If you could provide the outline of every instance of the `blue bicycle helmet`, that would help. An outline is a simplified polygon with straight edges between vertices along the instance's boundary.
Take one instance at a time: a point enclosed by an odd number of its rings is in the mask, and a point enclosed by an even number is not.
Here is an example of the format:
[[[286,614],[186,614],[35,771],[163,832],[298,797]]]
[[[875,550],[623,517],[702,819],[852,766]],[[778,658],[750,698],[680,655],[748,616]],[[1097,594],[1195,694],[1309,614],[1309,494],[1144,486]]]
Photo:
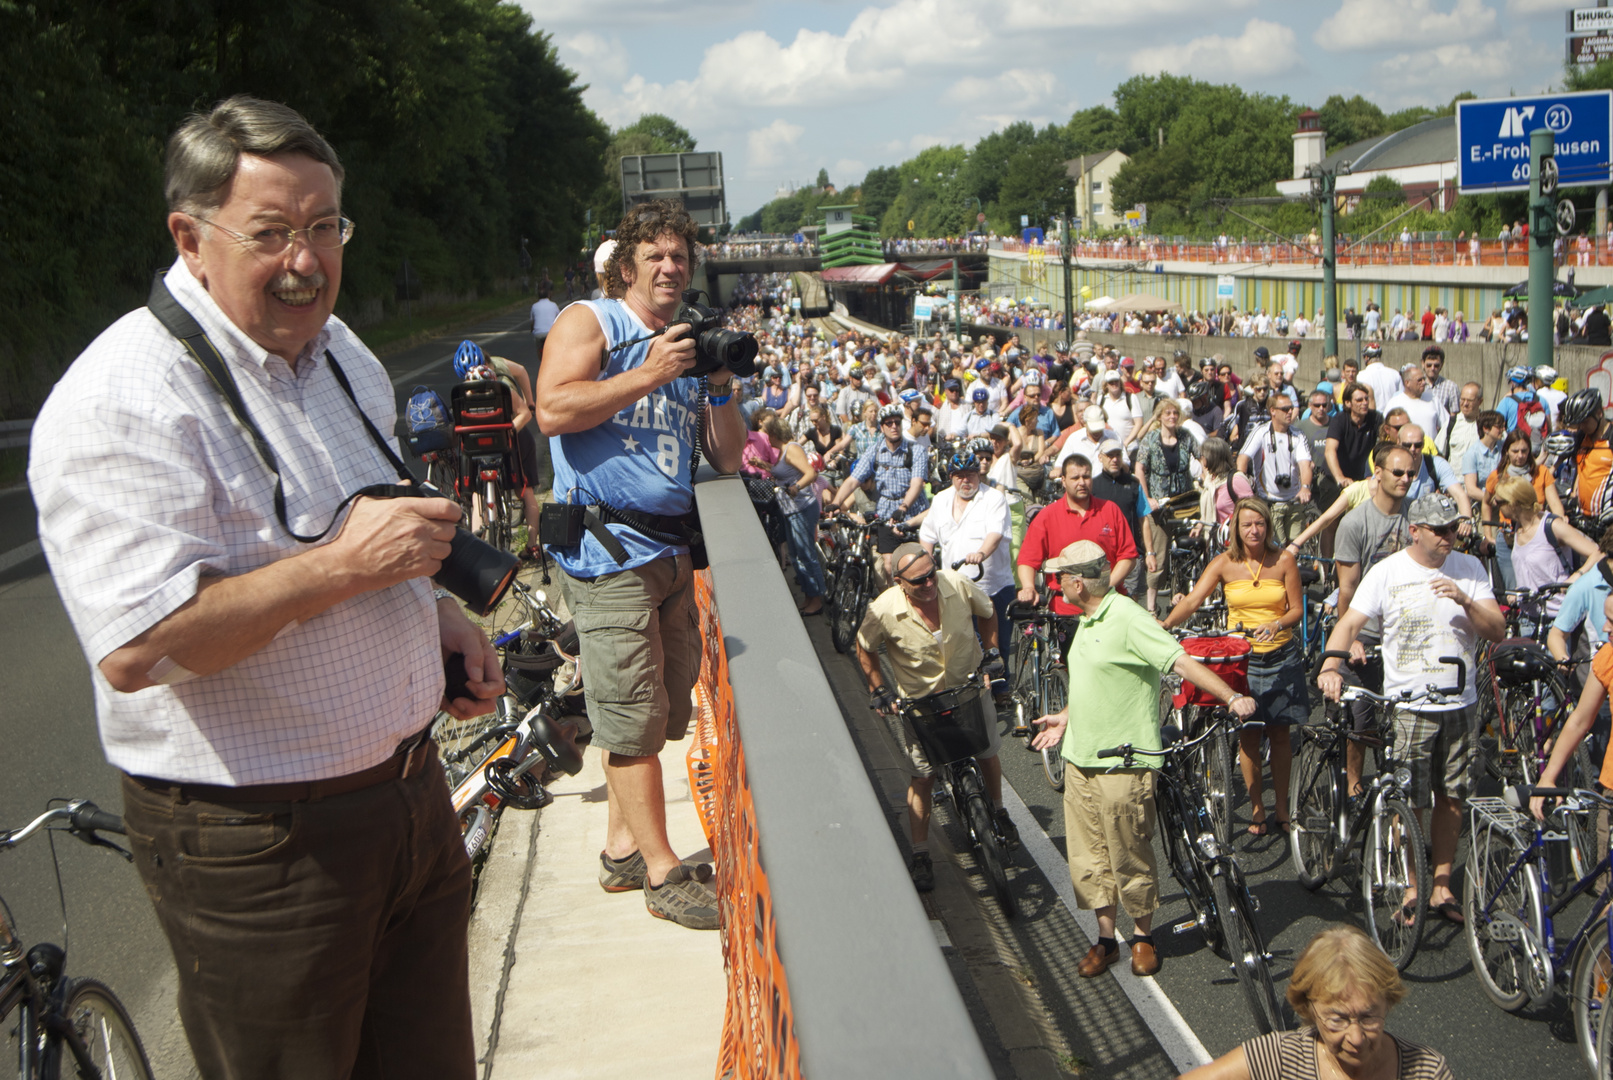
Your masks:
[[[476,368],[487,364],[485,353],[477,344],[467,339],[462,341],[455,353],[453,363],[453,368],[457,376],[463,380],[469,378],[471,371]]]
[[[979,471],[981,467],[977,457],[968,449],[966,448],[954,454],[948,461],[948,473],[956,473],[962,471]]]
[[[1509,369],[1507,373],[1508,380],[1514,385],[1526,385],[1533,379],[1533,371],[1526,366],[1518,365]]]
[[[921,395],[917,389],[910,388],[902,390],[899,396],[901,401],[905,403],[910,403],[918,400]]]

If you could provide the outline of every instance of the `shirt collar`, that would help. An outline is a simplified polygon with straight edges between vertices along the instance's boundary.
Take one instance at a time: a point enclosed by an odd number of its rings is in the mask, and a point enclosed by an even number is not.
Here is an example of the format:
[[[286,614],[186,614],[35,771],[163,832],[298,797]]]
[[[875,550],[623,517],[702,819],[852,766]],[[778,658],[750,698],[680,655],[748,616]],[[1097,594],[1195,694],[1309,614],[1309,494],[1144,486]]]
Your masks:
[[[266,374],[273,355],[253,340],[230,320],[204,286],[193,275],[182,257],[177,257],[165,280],[172,294],[197,320],[222,353],[229,346],[243,364]],[[313,362],[300,370],[310,372],[321,364],[331,336],[330,324],[328,320],[291,368],[295,373],[305,358]]]

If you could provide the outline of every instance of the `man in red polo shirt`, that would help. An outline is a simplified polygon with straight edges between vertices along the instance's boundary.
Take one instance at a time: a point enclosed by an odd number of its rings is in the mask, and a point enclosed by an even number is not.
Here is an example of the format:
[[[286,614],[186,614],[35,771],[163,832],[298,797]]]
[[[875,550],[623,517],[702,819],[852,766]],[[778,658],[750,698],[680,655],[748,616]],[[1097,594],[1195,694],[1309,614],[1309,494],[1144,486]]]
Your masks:
[[[1079,540],[1090,540],[1102,547],[1110,566],[1111,588],[1123,592],[1122,584],[1137,558],[1137,549],[1129,527],[1119,505],[1092,496],[1092,463],[1078,454],[1064,460],[1061,475],[1067,497],[1049,505],[1033,518],[1020,548],[1016,568],[1020,603],[1036,602],[1035,577],[1044,562]],[[1080,615],[1081,609],[1065,600],[1054,575],[1048,575],[1048,582],[1053,591],[1052,608],[1057,615]]]

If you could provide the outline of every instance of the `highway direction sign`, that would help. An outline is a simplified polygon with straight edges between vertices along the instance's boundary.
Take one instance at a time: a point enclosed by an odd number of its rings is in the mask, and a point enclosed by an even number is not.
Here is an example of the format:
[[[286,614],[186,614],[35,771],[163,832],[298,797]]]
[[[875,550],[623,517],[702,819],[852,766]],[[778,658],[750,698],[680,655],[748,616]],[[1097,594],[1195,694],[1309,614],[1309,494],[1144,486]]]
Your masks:
[[[1461,101],[1457,107],[1458,188],[1462,193],[1527,190],[1529,185],[1530,133],[1543,127],[1554,131],[1559,182],[1563,186],[1606,185],[1613,181],[1610,152],[1613,147],[1613,91],[1593,91],[1528,97]]]

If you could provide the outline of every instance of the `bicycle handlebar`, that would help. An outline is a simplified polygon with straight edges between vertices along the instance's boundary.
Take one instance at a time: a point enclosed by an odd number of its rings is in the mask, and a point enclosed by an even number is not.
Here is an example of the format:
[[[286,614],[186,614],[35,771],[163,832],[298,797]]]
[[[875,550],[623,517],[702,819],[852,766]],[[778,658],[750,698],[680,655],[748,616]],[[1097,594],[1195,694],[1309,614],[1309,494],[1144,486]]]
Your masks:
[[[973,564],[974,574],[967,579],[976,582],[981,580],[983,576],[983,563],[978,564]],[[951,564],[951,570],[956,571],[969,564],[966,559],[956,561]]]
[[[1174,742],[1158,750],[1150,750],[1138,748],[1129,743],[1097,751],[1095,756],[1100,759],[1117,758],[1129,759],[1137,755],[1144,755],[1161,758],[1174,754],[1184,753],[1206,741],[1213,735],[1219,734],[1221,729],[1227,726],[1222,721],[1209,725],[1204,732],[1185,742]],[[1235,732],[1252,729],[1265,729],[1265,721],[1251,720],[1230,727]]]
[[[1460,697],[1466,689],[1466,664],[1461,658],[1453,656],[1443,656],[1436,658],[1440,664],[1454,665],[1457,669],[1457,682],[1455,687],[1436,687],[1430,683],[1421,695],[1404,690],[1398,697],[1376,694],[1362,687],[1347,687],[1344,692],[1354,698],[1366,698],[1382,703],[1404,704],[1418,700],[1441,701],[1453,697]],[[1322,659],[1334,658],[1349,661],[1353,658],[1348,651],[1326,650],[1322,654]],[[1333,674],[1340,673],[1334,669]]]
[[[66,819],[69,823],[73,832],[91,834],[101,831],[124,834],[125,830],[122,817],[104,811],[88,800],[76,800],[65,806],[53,807],[19,829],[13,830],[0,830],[0,847],[12,847],[17,846],[54,822]]]

